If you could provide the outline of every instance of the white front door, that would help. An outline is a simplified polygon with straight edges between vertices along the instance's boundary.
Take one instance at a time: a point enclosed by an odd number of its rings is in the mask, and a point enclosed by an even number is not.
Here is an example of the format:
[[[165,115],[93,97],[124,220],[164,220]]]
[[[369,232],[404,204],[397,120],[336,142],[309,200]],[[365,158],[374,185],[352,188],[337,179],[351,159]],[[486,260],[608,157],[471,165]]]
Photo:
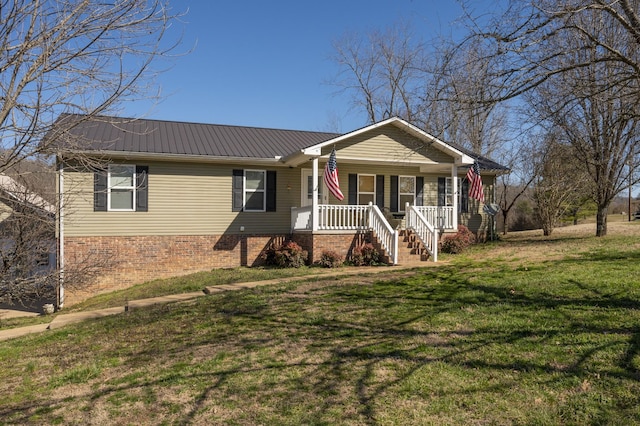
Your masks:
[[[301,207],[313,205],[312,204],[313,189],[312,184],[312,169],[302,169],[301,178],[302,176],[301,195]],[[319,171],[318,180],[319,204],[328,204],[328,196],[326,188],[323,181],[322,171]]]

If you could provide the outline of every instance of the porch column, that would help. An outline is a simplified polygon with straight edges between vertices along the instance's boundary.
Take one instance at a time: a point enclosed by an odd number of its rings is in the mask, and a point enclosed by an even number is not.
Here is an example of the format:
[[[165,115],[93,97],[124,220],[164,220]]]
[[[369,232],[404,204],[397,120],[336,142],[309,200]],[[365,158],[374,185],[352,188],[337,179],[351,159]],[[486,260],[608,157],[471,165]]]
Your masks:
[[[318,212],[319,208],[318,195],[318,157],[314,157],[312,161],[312,210],[311,214],[312,226],[312,231],[318,231]]]
[[[453,163],[451,172],[453,192],[453,201],[452,225],[454,230],[457,231],[458,225],[459,208],[459,204],[458,199],[459,199],[458,176],[458,170],[457,166]]]

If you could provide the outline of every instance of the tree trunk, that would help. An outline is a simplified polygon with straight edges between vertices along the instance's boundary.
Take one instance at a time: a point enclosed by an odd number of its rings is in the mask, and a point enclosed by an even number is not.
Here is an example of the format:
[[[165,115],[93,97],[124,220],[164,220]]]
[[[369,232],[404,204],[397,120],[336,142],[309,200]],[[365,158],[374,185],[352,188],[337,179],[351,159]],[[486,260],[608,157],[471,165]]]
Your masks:
[[[503,222],[503,235],[507,235],[508,231],[508,226],[507,221],[509,210],[503,209],[502,208]]]
[[[606,236],[607,232],[607,216],[608,206],[600,206],[599,204],[597,211],[596,226],[597,224],[596,232],[596,236],[601,237]]]

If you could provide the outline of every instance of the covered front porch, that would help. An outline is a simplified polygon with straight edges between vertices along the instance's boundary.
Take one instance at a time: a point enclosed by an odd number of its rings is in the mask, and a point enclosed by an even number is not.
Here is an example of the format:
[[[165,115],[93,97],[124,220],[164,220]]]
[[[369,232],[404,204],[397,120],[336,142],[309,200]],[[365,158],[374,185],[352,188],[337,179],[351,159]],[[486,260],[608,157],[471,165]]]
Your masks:
[[[453,206],[413,206],[407,203],[405,207],[405,213],[393,215],[383,211],[376,205],[370,203],[366,205],[341,205],[319,204],[315,210],[313,206],[295,207],[291,209],[291,234],[302,233],[323,234],[328,235],[337,233],[360,232],[371,232],[383,250],[390,263],[397,264],[399,251],[399,236],[401,231],[407,231],[412,233],[422,245],[433,261],[437,261],[439,235],[446,231],[455,231],[457,227],[457,217]]]
[[[308,234],[313,241],[306,245],[317,252],[316,236],[323,235],[326,242],[330,235],[368,233],[376,240],[390,264],[398,263],[398,236],[409,232],[426,250],[431,260],[437,261],[438,240],[441,233],[457,231],[460,212],[464,211],[468,201],[460,195],[465,193],[463,176],[475,160],[460,151],[404,121],[394,118],[306,148],[281,159],[287,166],[301,170],[300,203],[291,208],[291,233],[297,235]],[[323,174],[326,168],[331,168],[336,182],[325,183]],[[337,179],[339,183],[338,195],[332,187],[336,187]],[[336,239],[336,245],[345,243]]]

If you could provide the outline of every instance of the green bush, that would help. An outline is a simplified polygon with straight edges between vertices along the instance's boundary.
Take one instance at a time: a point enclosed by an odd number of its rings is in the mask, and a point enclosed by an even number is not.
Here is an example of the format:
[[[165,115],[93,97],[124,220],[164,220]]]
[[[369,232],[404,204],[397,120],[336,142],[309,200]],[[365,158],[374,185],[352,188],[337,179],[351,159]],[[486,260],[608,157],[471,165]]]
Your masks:
[[[327,268],[335,268],[339,267],[343,264],[344,260],[341,255],[334,251],[328,251],[326,250],[322,252],[320,260],[318,261],[318,265]]]
[[[303,266],[306,264],[308,257],[308,252],[302,249],[300,245],[292,241],[288,241],[280,245],[273,246],[266,251],[265,258],[266,265],[281,267],[282,268],[298,268]]]
[[[445,235],[440,242],[440,251],[444,253],[459,254],[475,242],[475,236],[465,225],[458,225],[458,233],[451,235]]]
[[[355,247],[352,251],[350,261],[356,266],[369,266],[377,264],[379,261],[380,255],[374,246],[370,243],[366,243]]]

